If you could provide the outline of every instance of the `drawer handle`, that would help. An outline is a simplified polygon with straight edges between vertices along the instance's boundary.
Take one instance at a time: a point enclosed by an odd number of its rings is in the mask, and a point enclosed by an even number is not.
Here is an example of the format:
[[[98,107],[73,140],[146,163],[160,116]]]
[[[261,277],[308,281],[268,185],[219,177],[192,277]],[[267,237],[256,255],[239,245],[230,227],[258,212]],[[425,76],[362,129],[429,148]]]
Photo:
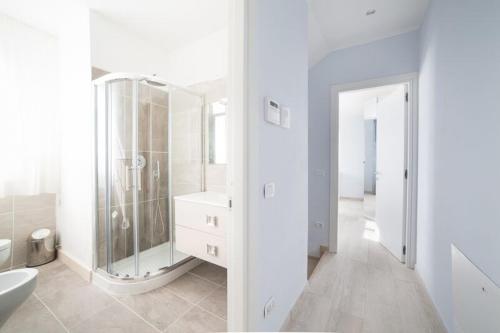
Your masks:
[[[206,246],[207,254],[211,256],[216,257],[218,256],[218,247],[214,245],[207,244]]]
[[[206,218],[206,224],[209,226],[213,227],[217,227],[217,224],[218,220],[217,216],[211,216],[207,215]]]

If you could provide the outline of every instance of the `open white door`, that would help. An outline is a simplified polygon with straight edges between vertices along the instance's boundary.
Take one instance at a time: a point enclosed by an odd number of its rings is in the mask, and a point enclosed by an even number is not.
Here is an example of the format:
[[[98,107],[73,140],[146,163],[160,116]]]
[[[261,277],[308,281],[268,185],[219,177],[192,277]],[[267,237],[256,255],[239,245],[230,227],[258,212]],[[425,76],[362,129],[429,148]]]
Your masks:
[[[380,243],[402,262],[404,261],[403,248],[405,240],[405,217],[405,147],[406,91],[405,85],[401,85],[390,95],[380,101],[377,107],[377,168],[376,187],[377,191],[376,198],[376,222],[379,228],[380,236]]]

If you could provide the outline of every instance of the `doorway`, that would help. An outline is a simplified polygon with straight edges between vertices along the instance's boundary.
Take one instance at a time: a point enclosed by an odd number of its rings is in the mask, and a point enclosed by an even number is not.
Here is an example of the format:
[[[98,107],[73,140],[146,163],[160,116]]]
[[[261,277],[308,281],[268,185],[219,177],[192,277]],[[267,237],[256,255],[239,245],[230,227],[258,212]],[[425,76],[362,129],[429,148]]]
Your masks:
[[[380,243],[395,257],[410,268],[414,268],[415,260],[416,161],[417,123],[416,93],[416,75],[410,75],[388,78],[332,87],[331,189],[330,200],[331,219],[330,224],[330,252],[337,252],[339,239],[343,240],[342,228],[350,228],[344,223],[339,223],[339,215],[344,216],[346,211],[358,210],[363,219],[363,237]]]

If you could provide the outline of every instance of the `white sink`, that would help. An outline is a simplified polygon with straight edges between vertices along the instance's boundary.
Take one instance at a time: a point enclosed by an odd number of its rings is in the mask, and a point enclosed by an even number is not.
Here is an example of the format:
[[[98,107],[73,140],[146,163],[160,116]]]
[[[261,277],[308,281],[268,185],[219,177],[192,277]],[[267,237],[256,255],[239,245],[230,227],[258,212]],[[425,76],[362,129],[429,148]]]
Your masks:
[[[5,323],[10,316],[33,292],[36,286],[38,270],[30,268],[20,269],[8,271],[0,274],[0,327]]]

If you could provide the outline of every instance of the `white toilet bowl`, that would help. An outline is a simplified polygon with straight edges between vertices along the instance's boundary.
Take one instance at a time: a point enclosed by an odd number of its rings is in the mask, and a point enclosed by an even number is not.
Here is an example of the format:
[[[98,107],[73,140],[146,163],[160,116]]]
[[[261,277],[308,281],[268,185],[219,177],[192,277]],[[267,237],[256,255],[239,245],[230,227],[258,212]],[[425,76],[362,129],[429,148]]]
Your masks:
[[[0,327],[5,323],[10,316],[33,292],[36,286],[38,270],[30,268],[18,269],[0,273]],[[5,263],[10,257],[10,252],[11,244],[10,240],[1,239],[0,242],[0,264]]]

